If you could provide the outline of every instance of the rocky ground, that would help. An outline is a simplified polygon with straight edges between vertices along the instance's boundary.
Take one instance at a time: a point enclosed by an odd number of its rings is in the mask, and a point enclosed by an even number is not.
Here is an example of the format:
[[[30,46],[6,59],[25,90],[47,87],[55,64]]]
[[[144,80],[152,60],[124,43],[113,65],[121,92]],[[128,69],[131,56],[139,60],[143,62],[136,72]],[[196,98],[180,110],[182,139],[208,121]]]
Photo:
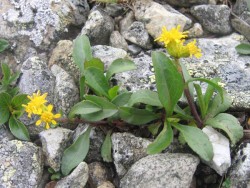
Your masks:
[[[135,0],[122,4],[103,4],[91,2],[84,0],[53,0],[49,1],[37,0],[0,0],[0,37],[9,41],[11,45],[9,49],[0,55],[0,60],[9,64],[14,71],[20,70],[22,74],[19,80],[18,85],[23,93],[31,94],[39,89],[42,93],[47,92],[49,102],[55,105],[56,110],[61,109],[65,117],[69,112],[70,108],[79,101],[78,79],[79,71],[72,61],[72,41],[77,35],[86,34],[90,40],[94,57],[100,58],[107,65],[117,58],[130,57],[137,66],[137,70],[123,73],[115,76],[112,81],[129,90],[133,91],[143,88],[155,89],[155,83],[150,53],[154,50],[164,50],[153,40],[160,34],[162,26],[173,27],[179,24],[183,30],[189,31],[189,38],[197,38],[198,45],[202,50],[202,58],[198,59],[190,58],[183,60],[193,77],[221,78],[225,88],[233,99],[233,104],[230,110],[240,121],[244,129],[249,129],[250,95],[250,56],[240,55],[235,51],[235,46],[250,39],[250,10],[247,0],[239,0],[235,1],[223,0]],[[31,135],[33,143],[16,140],[4,125],[0,130],[0,188],[10,188],[14,187],[27,188],[43,187],[74,188],[88,187],[109,188],[115,187],[128,188],[137,187],[182,188],[193,187],[226,187],[225,180],[230,179],[229,187],[250,187],[250,141],[244,138],[237,148],[232,148],[219,159],[211,164],[205,164],[193,153],[186,147],[173,144],[162,154],[148,156],[146,152],[146,146],[153,141],[143,129],[135,128],[127,132],[116,132],[112,134],[113,163],[103,163],[99,150],[105,136],[102,130],[95,127],[91,133],[91,146],[85,162],[80,163],[72,173],[57,182],[50,181],[49,166],[56,171],[60,170],[60,164],[63,151],[86,126],[81,124],[74,130],[59,128],[47,130],[34,126],[35,120],[31,120],[24,117],[22,121],[27,125]],[[219,139],[224,139],[222,134]]]

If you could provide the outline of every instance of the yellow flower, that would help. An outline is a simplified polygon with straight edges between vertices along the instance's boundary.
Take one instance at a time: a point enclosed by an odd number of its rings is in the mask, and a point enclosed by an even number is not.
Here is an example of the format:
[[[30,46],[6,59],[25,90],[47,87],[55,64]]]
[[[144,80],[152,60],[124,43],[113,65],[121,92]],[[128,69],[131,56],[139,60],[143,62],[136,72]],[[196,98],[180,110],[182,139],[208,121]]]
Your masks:
[[[192,57],[193,54],[196,58],[200,58],[202,56],[201,51],[202,50],[198,48],[196,44],[196,40],[193,41],[187,44],[187,46],[189,50],[190,57]]]
[[[52,112],[53,108],[53,104],[52,106],[51,104],[47,106],[46,109],[47,110],[44,110],[40,116],[40,119],[36,121],[36,123],[37,127],[39,125],[43,122],[45,123],[45,128],[48,129],[50,128],[50,124],[51,122],[54,126],[55,125],[58,123],[54,120],[61,117],[61,114],[53,114]]]
[[[165,46],[166,48],[168,44],[173,41],[177,43],[181,43],[183,39],[184,39],[188,36],[188,32],[181,32],[179,31],[181,26],[179,24],[176,28],[172,28],[172,29],[168,31],[165,26],[162,29],[162,33],[159,37],[154,40],[156,41],[163,42]]]
[[[40,95],[40,91],[37,91],[37,93],[33,93],[33,95],[32,96],[28,96],[28,99],[30,99],[30,102],[27,103],[27,105],[21,105],[26,109],[24,110],[28,113],[28,117],[30,118],[32,114],[41,114],[45,105],[44,104],[48,101],[45,99],[47,95],[47,93],[46,93],[42,95]]]

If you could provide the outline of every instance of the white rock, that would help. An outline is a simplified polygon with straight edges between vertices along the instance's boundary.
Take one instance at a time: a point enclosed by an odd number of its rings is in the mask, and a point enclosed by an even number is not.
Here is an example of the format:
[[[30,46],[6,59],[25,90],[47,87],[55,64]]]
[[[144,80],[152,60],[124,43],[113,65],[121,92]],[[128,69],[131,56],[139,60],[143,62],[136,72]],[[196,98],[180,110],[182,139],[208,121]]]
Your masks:
[[[202,161],[205,163],[215,170],[216,172],[222,176],[227,170],[231,165],[230,149],[229,144],[229,140],[223,135],[210,126],[207,126],[201,130],[208,136],[211,143],[212,143],[214,155],[212,161],[208,162]]]

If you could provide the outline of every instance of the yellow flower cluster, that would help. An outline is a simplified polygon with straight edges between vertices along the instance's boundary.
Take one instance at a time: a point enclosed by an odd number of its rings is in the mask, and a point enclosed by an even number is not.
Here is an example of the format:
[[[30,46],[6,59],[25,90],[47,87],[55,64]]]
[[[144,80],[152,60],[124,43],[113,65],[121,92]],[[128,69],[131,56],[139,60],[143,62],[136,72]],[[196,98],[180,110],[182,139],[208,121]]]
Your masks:
[[[184,43],[187,36],[188,32],[180,32],[180,25],[179,25],[175,28],[170,29],[172,30],[167,30],[165,26],[164,28],[163,26],[161,35],[157,38],[156,37],[155,41],[163,42],[165,47],[170,55],[175,58],[189,57],[196,56],[194,57],[199,58],[202,56],[201,51],[202,50],[198,48],[196,44],[196,40],[193,41],[185,45]]]
[[[50,105],[46,106],[47,100],[46,101],[47,93],[41,95],[40,91],[37,91],[37,93],[33,93],[33,95],[32,96],[28,96],[29,101],[30,100],[27,104],[28,105],[22,105],[25,109],[25,110],[28,114],[28,116],[30,119],[32,114],[41,116],[40,117],[40,119],[36,121],[36,124],[37,126],[41,124],[41,123],[45,123],[45,128],[48,129],[50,128],[50,124],[56,125],[58,123],[54,120],[61,117],[61,114],[54,114],[52,113],[53,107],[53,105],[49,104]]]

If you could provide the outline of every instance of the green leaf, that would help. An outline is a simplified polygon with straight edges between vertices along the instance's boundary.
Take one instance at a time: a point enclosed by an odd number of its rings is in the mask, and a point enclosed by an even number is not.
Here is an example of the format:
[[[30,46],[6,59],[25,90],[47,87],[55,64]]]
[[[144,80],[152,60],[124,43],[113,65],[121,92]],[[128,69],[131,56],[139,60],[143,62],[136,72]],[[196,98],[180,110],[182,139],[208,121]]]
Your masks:
[[[63,175],[65,176],[69,174],[73,168],[74,168],[84,160],[89,150],[90,139],[89,139],[91,128],[90,126],[83,134],[79,135],[79,136],[71,146],[70,146],[64,151],[61,164],[61,170]]]
[[[89,121],[98,121],[109,117],[113,115],[118,112],[118,110],[116,106],[112,103],[106,100],[105,98],[96,96],[88,95],[84,97],[86,98],[86,99],[93,102],[98,105],[102,108],[102,110],[94,113],[88,114],[82,114],[82,116],[81,117]]]
[[[163,107],[159,99],[158,93],[155,92],[150,90],[139,90],[137,91],[131,95],[131,97],[128,103],[129,106],[132,106],[137,103],[142,103],[150,105],[155,106]]]
[[[3,85],[7,85],[10,84],[9,80],[11,75],[11,71],[8,65],[4,63],[2,63],[1,66],[2,71],[3,75],[2,82]]]
[[[56,180],[60,180],[62,175],[58,172],[56,173],[55,173],[51,175],[51,179],[52,181]]]
[[[207,112],[208,106],[213,95],[215,91],[215,88],[211,85],[208,84],[204,97],[205,109],[206,113]],[[216,84],[218,84],[218,83],[220,80],[220,78],[214,78],[210,80]]]
[[[206,110],[204,98],[202,92],[201,86],[197,84],[194,84],[195,89],[197,94],[198,103],[200,110],[202,119],[204,118],[206,114]]]
[[[4,51],[4,50],[8,48],[9,44],[7,40],[1,39],[0,40],[0,53]]]
[[[80,97],[80,100],[83,100],[85,92],[85,76],[81,76],[79,82]]]
[[[101,150],[101,155],[102,157],[104,162],[112,162],[112,149],[111,134],[113,132],[109,131],[108,132],[102,145]]]
[[[134,108],[130,107],[120,107],[119,110],[119,115],[121,118],[123,120],[128,123],[136,125],[142,125],[150,122],[160,117],[156,114],[147,110]]]
[[[224,100],[222,103],[222,100],[220,96],[218,95],[216,95],[214,99],[211,101],[210,102],[205,119],[207,119],[212,118],[218,114],[227,110],[231,105],[232,101],[230,97],[226,92],[225,90],[223,93],[223,96]]]
[[[223,130],[228,136],[233,144],[234,146],[243,136],[243,128],[240,124],[238,120],[233,116],[229,114],[225,113],[221,113],[219,114],[213,118],[209,119],[205,122],[205,124],[210,126],[216,128]]]
[[[187,143],[192,150],[197,153],[200,157],[201,158],[206,161],[211,161],[213,157],[213,150],[211,142],[209,140],[208,136],[204,133],[198,128],[184,125],[177,124],[173,123],[172,126],[173,126],[178,130],[180,131],[184,138]]]
[[[18,120],[13,116],[11,116],[9,120],[9,127],[12,134],[17,138],[21,140],[29,141],[30,140],[29,133],[26,127],[22,122]]]
[[[238,45],[235,47],[236,50],[239,54],[248,55],[250,54],[250,44],[243,43]]]
[[[16,82],[19,77],[21,73],[20,71],[19,71],[15,73],[10,76],[9,82],[10,84],[14,82]]]
[[[111,102],[117,106],[117,107],[124,106],[127,104],[132,94],[131,92],[126,92],[122,93],[114,98]]]
[[[112,63],[109,67],[107,71],[106,76],[106,77],[108,81],[111,77],[113,75],[117,73],[128,71],[136,69],[136,67],[133,61],[126,59],[116,59],[116,60],[112,62]]]
[[[185,120],[193,120],[194,119],[193,116],[192,116],[186,112],[177,105],[176,105],[174,109],[174,112],[178,114],[174,116],[180,117]]]
[[[70,117],[68,118],[72,118],[77,114],[79,115],[88,114],[101,111],[102,109],[102,107],[91,101],[85,100],[86,101],[82,101],[76,104],[72,107],[70,112],[68,116]]]
[[[119,88],[119,86],[115,86],[111,88],[110,88],[108,92],[109,96],[109,100],[110,98],[111,100],[115,98],[117,96]]]
[[[29,100],[27,97],[27,94],[21,94],[14,96],[12,99],[11,103],[11,107],[16,110],[21,110],[23,109],[22,105],[25,104],[27,104]]]
[[[169,122],[165,121],[164,124],[163,130],[161,132],[154,141],[154,142],[148,145],[147,149],[147,153],[150,154],[154,154],[159,153],[161,152],[171,144],[173,140],[173,131],[171,126]]]
[[[185,80],[186,81],[192,78],[189,73],[186,67],[183,63],[180,63],[182,69],[183,75],[183,76]],[[191,96],[194,101],[194,88],[193,83],[188,83],[188,88]]]
[[[85,35],[81,35],[76,38],[73,43],[73,55],[72,53],[73,59],[75,64],[79,67],[81,75],[85,74],[84,73],[84,62],[92,59],[92,55],[90,43],[88,37]]]
[[[0,125],[6,123],[8,121],[10,114],[9,110],[9,106],[11,102],[11,97],[8,93],[2,92],[4,93],[0,93]]]
[[[96,68],[102,71],[103,73],[104,71],[104,65],[102,61],[98,58],[94,58],[90,59],[90,60],[85,62],[84,64],[84,68],[86,69],[92,67]]]
[[[150,132],[153,136],[157,135],[158,132],[160,127],[161,127],[162,123],[161,122],[158,122],[154,123],[150,125],[147,127]]]
[[[102,95],[108,98],[109,97],[108,93],[109,87],[108,80],[107,82],[106,78],[101,70],[91,67],[85,70],[85,76],[86,82],[88,85],[88,86],[92,88],[97,95]]]
[[[223,92],[223,88],[217,84],[217,83],[212,80],[213,81],[203,78],[191,78],[193,79],[189,79],[186,83],[197,81],[205,82],[210,85],[214,87],[218,92],[220,95],[222,99],[222,101],[224,100],[223,95],[224,97]]]
[[[155,71],[156,80],[156,84],[159,96],[159,98],[164,107],[166,111],[167,116],[171,116],[173,112],[175,106],[182,95],[184,89],[184,85],[182,77],[175,66],[169,58],[164,55],[166,54],[159,52],[153,52],[152,55],[152,59]]]

